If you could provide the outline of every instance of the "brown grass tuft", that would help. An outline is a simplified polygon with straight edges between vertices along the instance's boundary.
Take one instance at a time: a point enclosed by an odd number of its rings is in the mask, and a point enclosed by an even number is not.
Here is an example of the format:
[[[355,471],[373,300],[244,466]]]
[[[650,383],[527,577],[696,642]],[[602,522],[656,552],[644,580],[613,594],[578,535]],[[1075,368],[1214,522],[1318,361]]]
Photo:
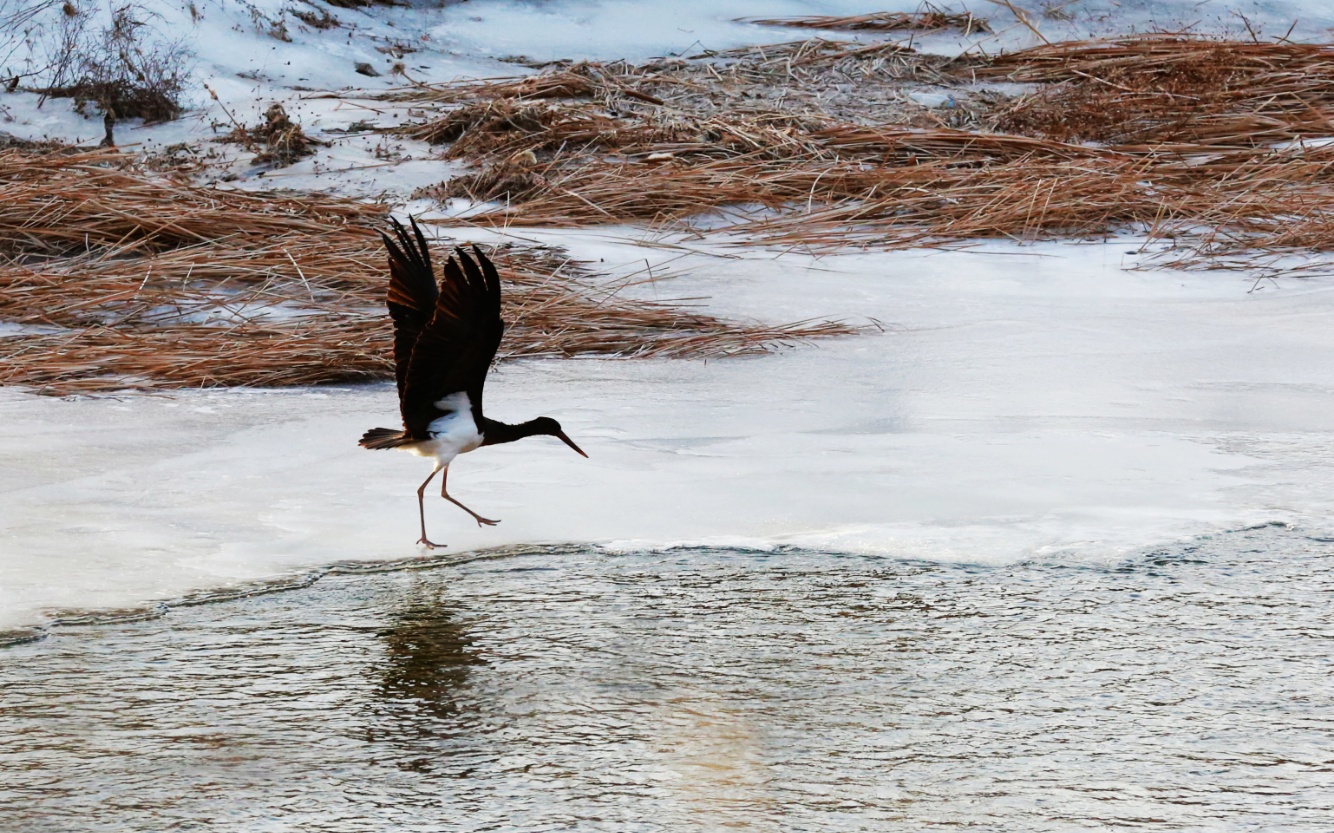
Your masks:
[[[599,112],[591,105],[534,103],[511,99],[496,99],[469,104],[450,111],[440,118],[405,129],[404,135],[436,144],[452,143],[445,155],[449,158],[475,158],[486,155],[509,155],[519,152],[555,151],[565,148],[580,151],[602,148],[622,148],[630,145],[671,140],[676,136],[671,131],[647,125],[632,125]]]
[[[328,147],[328,142],[310,138],[303,130],[299,124],[291,120],[284,108],[279,103],[272,103],[265,113],[265,122],[253,128],[247,129],[240,125],[217,141],[239,143],[255,151],[254,161],[259,164],[270,164],[274,167],[284,167],[315,153],[317,147]]]
[[[133,158],[110,151],[48,155],[12,149],[0,151],[0,185],[7,197],[0,205],[0,319],[28,329],[0,336],[0,384],[32,386],[40,392],[62,394],[134,388],[307,384],[389,378],[390,326],[382,304],[386,280],[385,253],[375,229],[384,225],[383,206],[324,197],[226,191],[186,184],[136,169]],[[733,324],[671,305],[626,301],[594,283],[592,274],[558,250],[506,246],[492,251],[505,279],[508,332],[501,356],[706,356],[761,351],[779,342],[851,331],[840,325],[749,326]]]

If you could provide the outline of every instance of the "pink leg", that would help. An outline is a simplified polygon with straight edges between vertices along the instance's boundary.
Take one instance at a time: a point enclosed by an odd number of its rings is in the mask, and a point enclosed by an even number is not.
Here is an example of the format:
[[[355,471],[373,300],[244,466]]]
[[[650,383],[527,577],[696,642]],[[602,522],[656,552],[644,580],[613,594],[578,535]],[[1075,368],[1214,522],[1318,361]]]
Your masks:
[[[447,476],[448,470],[445,466],[442,476],[442,485],[441,496],[470,514],[477,522],[479,526],[484,525],[496,525],[499,521],[485,518],[479,515],[455,499],[447,493]]]
[[[427,537],[424,518],[424,493],[426,488],[437,472],[441,471],[444,467],[438,465],[422,484],[417,491],[419,499],[419,512],[421,523],[421,537],[417,543],[424,545],[430,550],[442,545],[438,545],[430,541]]]

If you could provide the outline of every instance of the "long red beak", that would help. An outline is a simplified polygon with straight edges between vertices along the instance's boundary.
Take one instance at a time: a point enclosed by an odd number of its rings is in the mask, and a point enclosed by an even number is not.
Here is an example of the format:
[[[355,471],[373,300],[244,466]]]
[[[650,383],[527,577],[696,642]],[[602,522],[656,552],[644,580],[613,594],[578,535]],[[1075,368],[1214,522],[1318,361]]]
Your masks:
[[[566,435],[562,432],[558,431],[553,435],[560,439],[575,451],[586,458],[589,456],[584,452]]]

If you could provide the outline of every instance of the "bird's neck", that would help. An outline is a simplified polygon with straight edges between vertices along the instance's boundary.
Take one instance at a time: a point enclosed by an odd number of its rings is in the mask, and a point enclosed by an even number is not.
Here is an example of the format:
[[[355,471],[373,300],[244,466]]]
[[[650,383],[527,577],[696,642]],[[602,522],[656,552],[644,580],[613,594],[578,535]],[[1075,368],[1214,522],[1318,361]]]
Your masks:
[[[537,419],[513,425],[486,418],[483,418],[482,424],[483,446],[513,442],[527,437],[547,433],[540,429]]]

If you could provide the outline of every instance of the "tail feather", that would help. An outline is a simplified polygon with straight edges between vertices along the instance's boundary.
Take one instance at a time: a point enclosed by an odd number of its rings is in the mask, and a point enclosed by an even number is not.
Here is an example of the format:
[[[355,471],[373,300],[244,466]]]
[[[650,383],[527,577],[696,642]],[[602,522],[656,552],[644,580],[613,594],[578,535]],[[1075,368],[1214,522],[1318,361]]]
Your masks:
[[[359,441],[359,445],[368,449],[389,449],[416,442],[407,436],[405,430],[385,428],[375,428],[367,431]]]

